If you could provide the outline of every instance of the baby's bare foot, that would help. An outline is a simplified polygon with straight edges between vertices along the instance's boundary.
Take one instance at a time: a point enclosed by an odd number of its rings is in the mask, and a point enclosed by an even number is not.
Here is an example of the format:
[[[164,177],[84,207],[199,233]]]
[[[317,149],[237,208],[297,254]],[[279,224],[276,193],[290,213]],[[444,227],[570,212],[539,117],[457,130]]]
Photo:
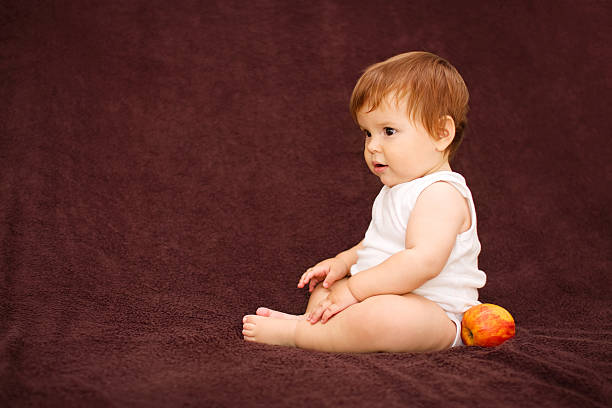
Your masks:
[[[276,345],[290,346],[295,347],[294,339],[296,326],[299,320],[295,319],[279,319],[268,317],[253,315],[248,315],[243,317],[243,335],[245,340],[255,342]]]
[[[278,319],[295,320],[304,320],[306,315],[297,315],[289,314],[278,311],[263,307],[257,308],[256,314],[260,316],[274,318]]]

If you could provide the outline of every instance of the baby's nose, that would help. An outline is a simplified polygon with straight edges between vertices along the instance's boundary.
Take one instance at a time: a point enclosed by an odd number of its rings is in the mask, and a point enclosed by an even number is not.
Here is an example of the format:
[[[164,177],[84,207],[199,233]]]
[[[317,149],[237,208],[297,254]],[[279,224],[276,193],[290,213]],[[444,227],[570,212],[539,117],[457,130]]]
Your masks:
[[[377,139],[373,138],[368,142],[367,147],[368,151],[372,153],[379,152],[380,152],[380,144]]]

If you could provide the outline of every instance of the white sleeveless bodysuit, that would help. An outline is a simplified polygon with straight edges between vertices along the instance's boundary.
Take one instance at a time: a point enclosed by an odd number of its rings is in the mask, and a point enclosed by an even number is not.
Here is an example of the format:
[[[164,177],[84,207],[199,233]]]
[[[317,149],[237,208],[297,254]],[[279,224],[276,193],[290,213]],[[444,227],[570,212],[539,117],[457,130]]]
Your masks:
[[[441,181],[447,182],[454,186],[468,202],[471,218],[471,224],[468,230],[457,235],[456,241],[448,260],[440,274],[411,292],[436,302],[457,325],[457,335],[453,346],[461,344],[460,334],[462,314],[469,308],[480,303],[478,299],[478,288],[483,287],[486,281],[486,274],[478,268],[478,257],[481,247],[477,234],[474,202],[470,191],[461,175],[451,171],[441,171],[404,183],[392,187],[384,186],[374,201],[372,212],[372,219],[363,241],[363,248],[357,252],[358,260],[350,269],[351,276],[379,264],[392,255],[405,249],[405,236],[409,217],[421,192],[433,183]]]

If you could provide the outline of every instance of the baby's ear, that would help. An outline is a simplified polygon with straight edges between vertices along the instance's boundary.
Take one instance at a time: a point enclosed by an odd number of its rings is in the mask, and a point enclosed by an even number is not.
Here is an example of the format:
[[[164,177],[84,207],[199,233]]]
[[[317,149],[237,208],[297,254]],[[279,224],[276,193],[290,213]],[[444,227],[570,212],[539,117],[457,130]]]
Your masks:
[[[455,124],[453,119],[450,115],[446,115],[440,119],[440,124],[438,133],[438,137],[434,142],[437,150],[442,152],[445,151],[452,142],[455,136]]]

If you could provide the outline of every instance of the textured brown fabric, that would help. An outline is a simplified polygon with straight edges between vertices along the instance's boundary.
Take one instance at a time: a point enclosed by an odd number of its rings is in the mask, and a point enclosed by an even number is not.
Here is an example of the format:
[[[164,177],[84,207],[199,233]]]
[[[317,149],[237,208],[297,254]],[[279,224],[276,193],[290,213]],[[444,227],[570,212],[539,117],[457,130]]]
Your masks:
[[[73,1],[36,2],[2,1],[0,48],[0,406],[420,406],[424,407],[609,406],[611,395],[611,227],[610,59],[610,2],[411,2]],[[294,288],[303,269],[360,241],[368,224],[371,205],[381,185],[362,163],[362,137],[348,114],[348,100],[354,83],[367,65],[409,50],[428,50],[449,59],[460,70],[472,94],[468,133],[452,167],[466,177],[475,197],[483,252],[479,263],[489,276],[480,300],[502,305],[513,313],[518,326],[516,338],[494,349],[460,348],[433,354],[331,354],[245,343],[240,333],[242,316],[263,305],[298,314],[305,308],[308,293]]]

